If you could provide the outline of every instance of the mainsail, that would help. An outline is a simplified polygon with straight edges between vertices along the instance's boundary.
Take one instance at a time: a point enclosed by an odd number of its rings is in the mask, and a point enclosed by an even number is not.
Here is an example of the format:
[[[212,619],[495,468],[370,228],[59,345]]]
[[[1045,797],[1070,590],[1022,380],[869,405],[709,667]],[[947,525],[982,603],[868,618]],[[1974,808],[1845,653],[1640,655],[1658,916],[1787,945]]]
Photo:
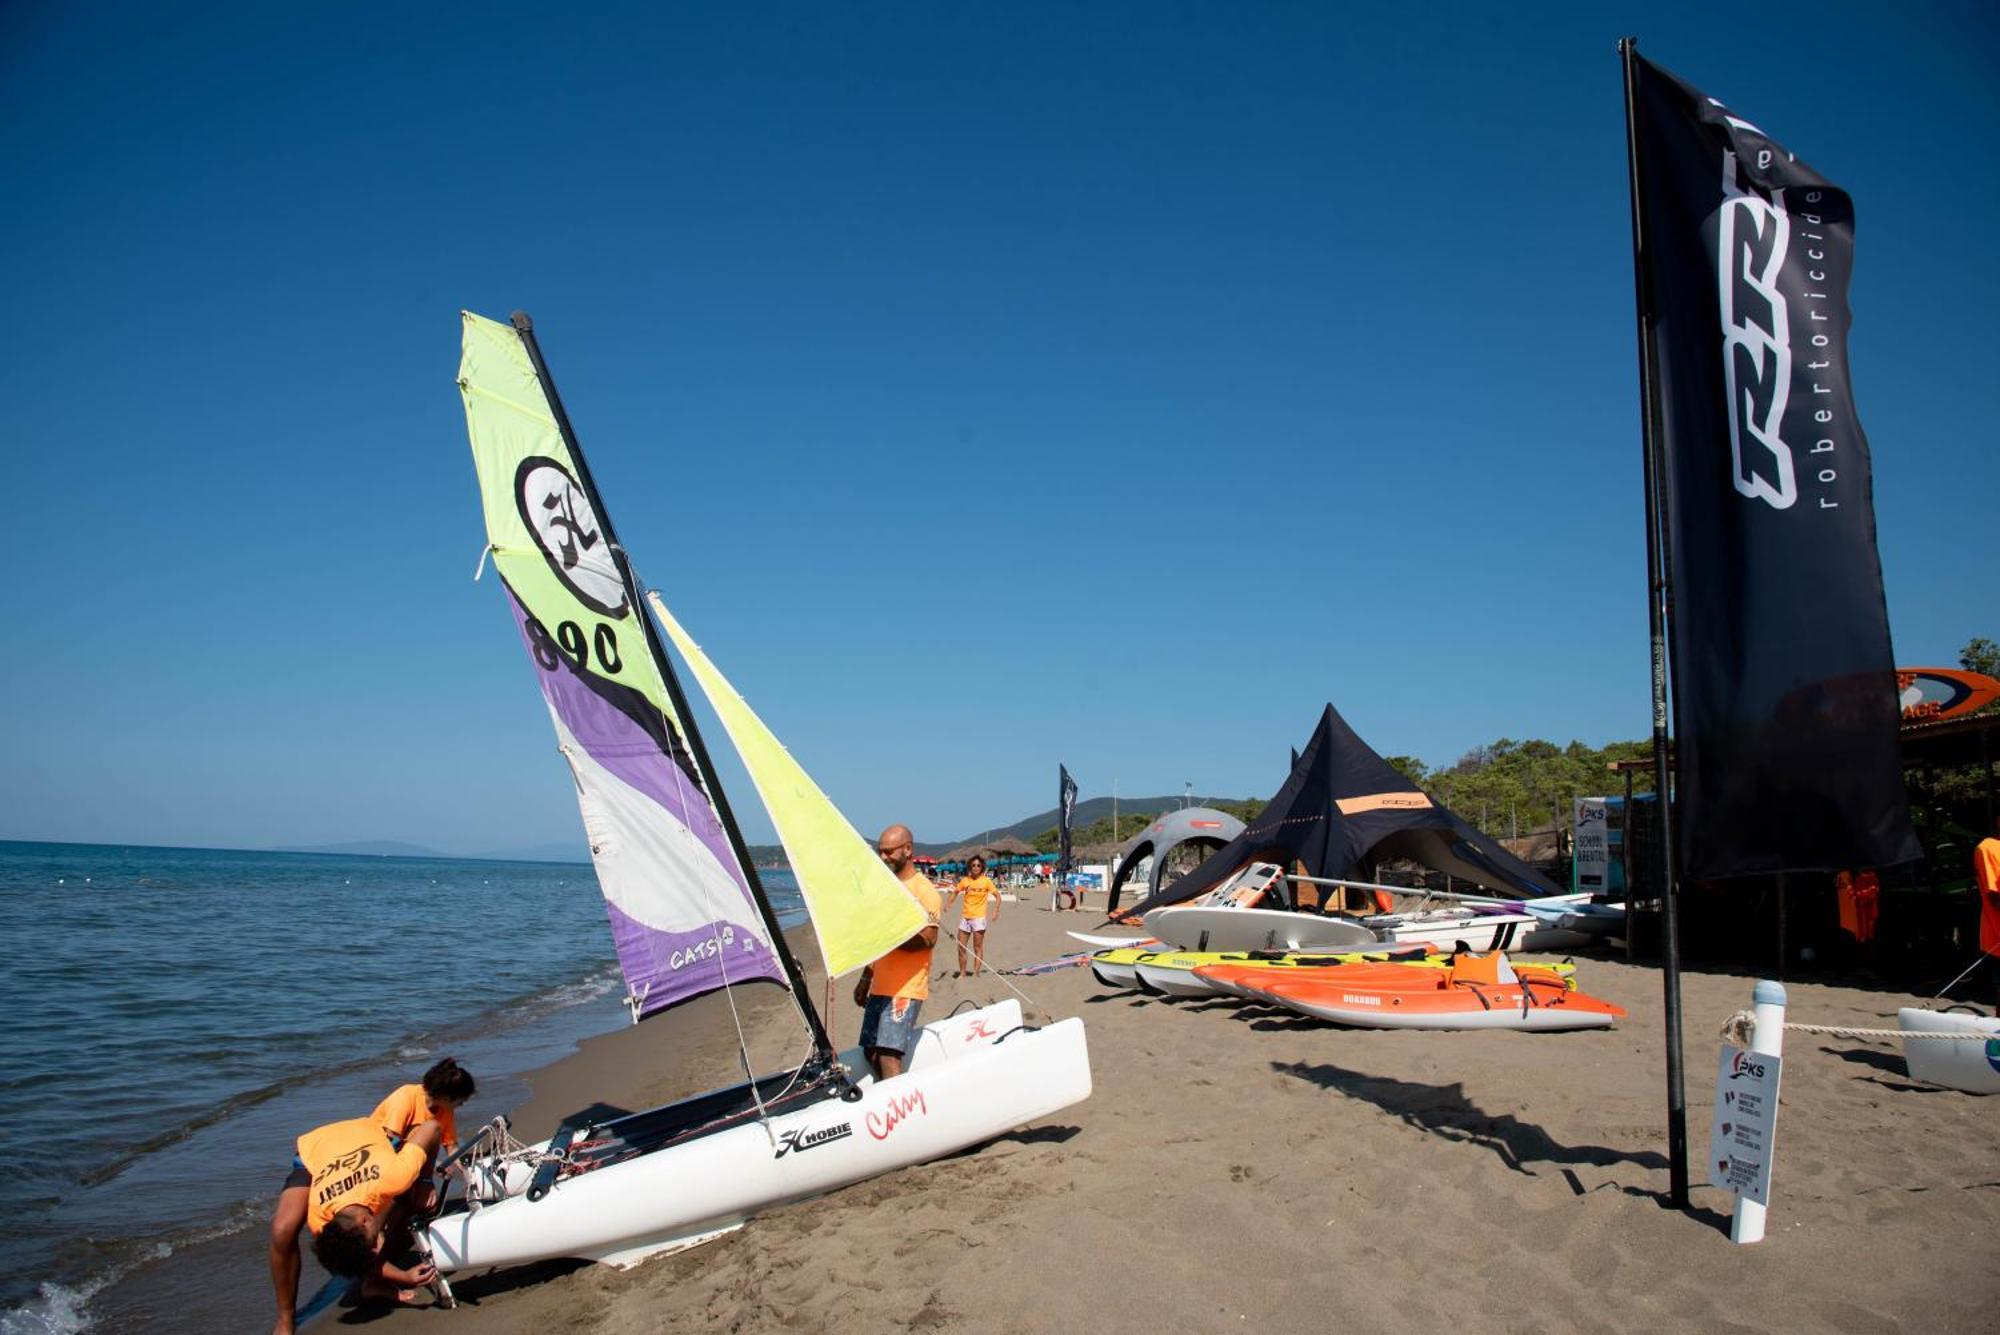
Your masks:
[[[643,619],[645,615],[584,467],[566,442],[556,403],[518,329],[465,312],[459,381],[480,485],[490,550],[571,770],[620,961],[639,1017],[717,987],[755,979],[783,981],[785,973],[743,867],[692,758]]]
[[[928,916],[677,621],[656,592],[647,596],[658,618],[714,708],[751,777],[783,843],[811,915],[829,979],[873,961],[924,928]]]

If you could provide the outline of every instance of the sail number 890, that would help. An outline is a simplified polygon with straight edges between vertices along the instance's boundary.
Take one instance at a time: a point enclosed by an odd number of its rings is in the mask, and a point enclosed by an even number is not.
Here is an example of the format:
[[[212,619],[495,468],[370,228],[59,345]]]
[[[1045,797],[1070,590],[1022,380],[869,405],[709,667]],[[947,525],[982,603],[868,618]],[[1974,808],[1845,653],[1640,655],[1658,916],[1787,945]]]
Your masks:
[[[560,659],[567,659],[576,670],[588,670],[593,657],[605,673],[616,674],[623,668],[615,633],[609,624],[599,623],[588,637],[583,627],[572,621],[560,622],[553,637],[539,619],[529,618],[526,624],[532,653],[540,666],[547,671],[556,670]]]

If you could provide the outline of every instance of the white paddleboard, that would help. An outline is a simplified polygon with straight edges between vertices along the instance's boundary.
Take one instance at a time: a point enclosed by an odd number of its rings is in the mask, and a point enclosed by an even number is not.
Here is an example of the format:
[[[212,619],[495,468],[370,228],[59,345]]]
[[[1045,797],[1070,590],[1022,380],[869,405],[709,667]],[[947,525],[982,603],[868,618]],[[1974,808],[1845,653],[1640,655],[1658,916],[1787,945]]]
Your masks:
[[[1067,935],[1083,944],[1099,949],[1133,948],[1161,944],[1156,938],[1100,935],[1071,931]]]
[[[1145,929],[1182,950],[1225,952],[1259,950],[1304,951],[1363,948],[1381,944],[1377,935],[1352,920],[1265,909],[1193,905],[1162,907],[1144,915]]]

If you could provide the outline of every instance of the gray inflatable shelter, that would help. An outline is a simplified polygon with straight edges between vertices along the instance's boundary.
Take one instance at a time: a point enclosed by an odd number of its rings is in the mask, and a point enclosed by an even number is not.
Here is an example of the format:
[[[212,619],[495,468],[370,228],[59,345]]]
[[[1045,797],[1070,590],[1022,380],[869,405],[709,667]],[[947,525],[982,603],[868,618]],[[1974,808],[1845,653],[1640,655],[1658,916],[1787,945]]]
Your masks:
[[[1110,883],[1107,912],[1116,910],[1123,888],[1136,866],[1150,855],[1152,862],[1146,884],[1146,898],[1159,895],[1160,879],[1171,852],[1188,844],[1208,855],[1239,837],[1246,827],[1239,819],[1209,807],[1188,807],[1163,813],[1119,849],[1119,866]]]

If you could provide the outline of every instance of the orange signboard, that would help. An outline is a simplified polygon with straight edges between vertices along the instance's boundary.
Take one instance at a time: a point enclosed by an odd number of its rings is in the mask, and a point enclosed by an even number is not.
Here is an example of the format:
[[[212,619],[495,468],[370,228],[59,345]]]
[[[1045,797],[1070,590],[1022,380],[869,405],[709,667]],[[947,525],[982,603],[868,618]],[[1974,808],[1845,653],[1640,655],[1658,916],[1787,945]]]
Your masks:
[[[1905,722],[1942,720],[1969,714],[2000,698],[2000,681],[1980,673],[1956,669],[1926,668],[1898,668],[1897,676],[1902,716]]]

